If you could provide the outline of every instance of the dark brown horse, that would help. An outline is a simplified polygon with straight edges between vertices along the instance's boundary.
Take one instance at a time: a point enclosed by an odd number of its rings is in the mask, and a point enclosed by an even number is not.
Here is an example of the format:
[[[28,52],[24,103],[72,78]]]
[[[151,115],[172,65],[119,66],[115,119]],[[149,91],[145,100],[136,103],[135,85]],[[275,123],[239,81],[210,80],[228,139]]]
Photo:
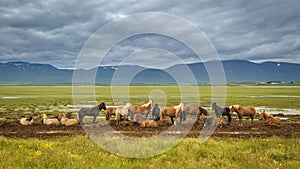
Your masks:
[[[196,107],[185,107],[184,106],[183,111],[180,115],[180,121],[185,121],[188,114],[189,115],[196,115],[197,117],[197,122],[201,121],[200,120],[200,116],[202,115],[209,116],[209,114],[207,110],[199,106],[194,106]]]
[[[117,108],[113,107],[108,107],[110,108],[107,108],[105,112],[107,122],[109,120],[111,119],[109,118],[116,115],[115,111],[116,113]]]
[[[79,120],[80,124],[83,124],[83,120],[84,116],[94,116],[93,121],[94,124],[96,120],[96,118],[99,114],[99,113],[102,109],[105,110],[106,110],[106,106],[104,102],[103,102],[98,105],[94,107],[90,108],[81,108],[78,113]]]
[[[231,123],[232,119],[230,111],[231,110],[227,107],[222,107],[218,106],[215,102],[212,104],[212,110],[214,110],[217,117],[218,118],[220,118],[222,116],[227,116],[229,124]]]

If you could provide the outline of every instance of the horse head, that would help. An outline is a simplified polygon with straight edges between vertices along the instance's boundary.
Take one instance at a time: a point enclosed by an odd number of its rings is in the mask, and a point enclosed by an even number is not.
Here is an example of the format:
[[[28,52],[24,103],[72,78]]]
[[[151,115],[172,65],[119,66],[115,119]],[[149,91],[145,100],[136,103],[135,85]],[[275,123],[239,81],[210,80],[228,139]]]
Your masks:
[[[104,102],[103,102],[98,105],[100,112],[103,108],[103,110],[106,110],[106,106]]]
[[[272,117],[272,115],[267,113],[267,112],[264,111],[266,110],[262,110],[260,113],[261,118],[264,120],[268,119],[268,118]]]
[[[216,106],[216,102],[213,102],[212,105],[212,109],[214,110]]]
[[[240,110],[240,105],[233,105],[229,107],[231,113],[232,112],[238,112],[239,108]]]
[[[203,108],[199,106],[200,115],[204,114],[205,116],[209,116],[209,113],[207,112],[208,111]]]

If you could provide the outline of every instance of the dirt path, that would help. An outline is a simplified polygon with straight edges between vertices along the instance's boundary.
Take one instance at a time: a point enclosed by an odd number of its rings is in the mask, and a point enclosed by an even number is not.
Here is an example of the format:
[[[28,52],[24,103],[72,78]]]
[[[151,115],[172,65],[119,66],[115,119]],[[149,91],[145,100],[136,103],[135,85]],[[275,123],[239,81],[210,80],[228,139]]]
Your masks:
[[[237,121],[233,121],[232,125],[228,128],[217,128],[211,136],[224,137],[251,138],[253,137],[260,138],[264,138],[274,136],[282,137],[285,138],[296,137],[300,138],[300,122],[291,123],[287,123],[283,122],[280,126],[269,126],[260,121],[255,121],[253,125],[249,122],[244,122],[242,127],[238,126]],[[48,138],[64,136],[73,136],[84,135],[86,134],[80,125],[70,127],[62,126],[47,126],[39,123],[28,126],[24,126],[20,125],[18,121],[11,121],[9,122],[0,122],[0,135],[7,137],[28,138]],[[151,137],[152,135],[156,135],[167,130],[171,125],[168,123],[160,123],[159,128],[142,128],[137,124],[133,122],[126,122],[116,127],[112,122],[111,127],[115,129],[115,133],[121,133],[133,137]],[[195,123],[189,133],[183,133],[181,129],[186,127],[187,123],[177,126],[177,131],[169,134],[177,135],[187,134],[187,137],[191,137],[195,138],[199,137],[199,136],[204,124],[204,120],[199,123]],[[98,123],[85,126],[91,131],[95,131],[102,134],[106,132],[105,130],[100,131],[98,130],[101,125],[102,124]]]

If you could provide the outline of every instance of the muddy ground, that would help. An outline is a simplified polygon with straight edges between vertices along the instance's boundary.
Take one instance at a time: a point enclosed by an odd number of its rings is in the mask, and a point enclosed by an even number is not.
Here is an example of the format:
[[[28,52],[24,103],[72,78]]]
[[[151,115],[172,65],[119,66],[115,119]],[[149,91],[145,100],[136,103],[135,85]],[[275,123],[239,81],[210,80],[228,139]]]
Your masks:
[[[223,137],[250,138],[264,138],[274,136],[285,138],[289,138],[294,137],[300,138],[300,125],[299,121],[291,122],[282,122],[280,126],[274,125],[267,125],[262,121],[255,121],[252,125],[250,121],[243,121],[242,126],[239,126],[238,120],[234,119],[230,127],[226,128],[218,128],[213,132],[212,136]],[[61,125],[57,126],[47,126],[41,123],[37,123],[27,126],[23,126],[17,121],[5,121],[0,123],[0,135],[7,137],[20,138],[50,138],[64,136],[71,136],[69,137],[87,135],[85,131],[80,125],[66,127]],[[150,137],[166,131],[171,127],[170,121],[159,121],[159,128],[143,128],[139,126],[139,124],[130,121],[124,122],[118,126],[115,125],[114,121],[110,121],[110,125],[112,128],[108,127],[107,129],[114,129],[116,133],[120,133],[128,136],[135,137]],[[186,134],[188,135],[185,137],[198,138],[202,129],[204,125],[204,121],[203,119],[199,122],[194,124],[188,134],[180,131],[184,128],[189,125],[189,122],[183,122],[183,124],[176,126],[173,131],[177,131],[169,134],[177,135]],[[104,123],[99,122],[94,124],[86,124],[85,129],[90,131],[99,133],[103,134],[109,131],[103,130]],[[300,117],[296,117],[297,119]]]

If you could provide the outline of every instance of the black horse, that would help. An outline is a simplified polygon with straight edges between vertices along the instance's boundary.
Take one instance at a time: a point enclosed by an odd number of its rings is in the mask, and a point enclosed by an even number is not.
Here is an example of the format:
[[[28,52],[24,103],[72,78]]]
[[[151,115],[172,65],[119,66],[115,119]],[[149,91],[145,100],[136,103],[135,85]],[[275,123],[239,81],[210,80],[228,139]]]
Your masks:
[[[93,121],[94,124],[96,120],[96,118],[99,114],[99,113],[102,109],[105,110],[106,110],[106,106],[104,102],[103,102],[98,105],[94,107],[90,108],[81,108],[78,113],[79,120],[80,124],[83,124],[83,120],[84,116],[94,116]]]
[[[230,109],[228,107],[224,107],[224,108],[219,106],[214,102],[212,105],[212,109],[214,110],[217,117],[220,118],[222,116],[227,116],[229,124],[231,123],[232,118],[230,113]]]
[[[155,104],[152,109],[152,116],[154,120],[158,120],[160,117],[160,107],[159,109],[158,104]]]

